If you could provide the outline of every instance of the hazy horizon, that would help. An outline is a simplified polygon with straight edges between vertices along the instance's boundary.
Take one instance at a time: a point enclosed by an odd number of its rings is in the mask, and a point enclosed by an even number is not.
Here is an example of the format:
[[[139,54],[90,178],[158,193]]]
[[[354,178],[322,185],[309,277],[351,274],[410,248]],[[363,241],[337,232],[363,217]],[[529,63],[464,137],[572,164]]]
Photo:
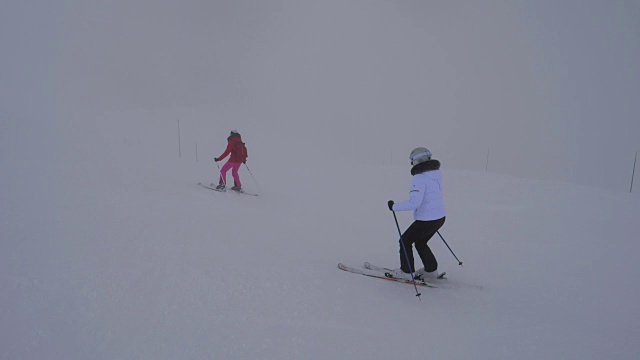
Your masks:
[[[259,142],[266,155],[276,156],[290,148],[304,148],[305,157],[327,161],[359,159],[402,162],[414,146],[428,146],[449,167],[490,171],[524,177],[573,182],[628,192],[635,152],[640,149],[640,68],[640,4],[626,1],[545,1],[532,3],[507,1],[462,2],[384,1],[137,1],[2,2],[1,8],[0,40],[2,44],[0,103],[3,126],[3,154],[8,152],[12,132],[23,132],[36,141],[47,141],[33,132],[55,133],[62,147],[76,128],[109,126],[96,123],[122,112],[158,113],[153,122],[131,121],[141,129],[159,125],[173,128],[177,117],[203,135],[190,142],[216,142],[231,128],[239,128]],[[336,140],[329,144],[318,141],[328,136]]]

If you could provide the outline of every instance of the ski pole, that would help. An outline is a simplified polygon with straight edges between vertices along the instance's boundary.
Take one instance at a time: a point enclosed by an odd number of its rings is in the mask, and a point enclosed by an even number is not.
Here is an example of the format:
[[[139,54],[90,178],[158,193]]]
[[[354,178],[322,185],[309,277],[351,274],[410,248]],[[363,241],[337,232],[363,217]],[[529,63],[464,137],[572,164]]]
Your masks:
[[[397,229],[400,237],[399,241],[404,252],[404,254],[410,269],[411,278],[416,292],[416,295],[419,299],[421,302],[421,293],[419,293],[417,287],[411,266],[406,248],[402,239],[402,235],[400,229],[395,211],[392,210]]]
[[[463,264],[456,256],[445,240],[439,232],[438,230],[437,233],[445,244],[449,249],[452,254],[456,259],[459,263],[460,266],[464,266],[461,264]]]
[[[244,163],[251,176],[256,184],[260,192],[262,192],[260,187],[256,180],[251,171],[246,163]]]
[[[218,170],[219,184],[221,180],[222,182],[225,186],[226,188],[226,179],[223,179],[221,172],[220,166],[219,165],[217,161],[215,161],[215,162],[217,166],[219,171]]]

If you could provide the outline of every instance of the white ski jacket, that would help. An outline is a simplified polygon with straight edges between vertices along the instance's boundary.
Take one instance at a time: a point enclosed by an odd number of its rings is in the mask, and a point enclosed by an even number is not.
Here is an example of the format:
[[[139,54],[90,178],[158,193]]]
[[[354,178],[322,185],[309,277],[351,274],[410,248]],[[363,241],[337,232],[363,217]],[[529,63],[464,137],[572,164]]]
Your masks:
[[[436,160],[431,160],[415,165],[411,171],[413,176],[409,196],[409,200],[393,204],[393,211],[403,211],[414,210],[414,220],[427,221],[436,220],[446,216],[444,206],[442,186],[442,175],[440,169],[440,163]]]

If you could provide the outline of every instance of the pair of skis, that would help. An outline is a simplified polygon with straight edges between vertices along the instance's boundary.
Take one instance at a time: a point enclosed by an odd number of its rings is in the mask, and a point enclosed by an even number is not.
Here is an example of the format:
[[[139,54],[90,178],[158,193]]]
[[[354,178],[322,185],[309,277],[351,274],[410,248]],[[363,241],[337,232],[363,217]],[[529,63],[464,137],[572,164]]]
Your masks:
[[[393,276],[393,270],[386,268],[377,266],[372,264],[366,261],[363,268],[356,268],[347,266],[341,263],[338,264],[338,268],[344,271],[376,278],[392,281],[413,285],[414,282],[411,279],[397,278]],[[417,277],[419,278],[415,278],[415,285],[424,287],[437,288],[437,286],[431,283],[427,283],[424,279]],[[445,279],[443,272],[437,279]]]
[[[207,189],[219,192],[226,192],[226,189],[217,189],[214,184],[206,185],[199,182],[198,181],[197,185]],[[247,195],[252,196],[258,196],[258,194],[254,193],[246,192],[243,190],[238,191],[236,190],[232,190],[235,192],[239,194]]]

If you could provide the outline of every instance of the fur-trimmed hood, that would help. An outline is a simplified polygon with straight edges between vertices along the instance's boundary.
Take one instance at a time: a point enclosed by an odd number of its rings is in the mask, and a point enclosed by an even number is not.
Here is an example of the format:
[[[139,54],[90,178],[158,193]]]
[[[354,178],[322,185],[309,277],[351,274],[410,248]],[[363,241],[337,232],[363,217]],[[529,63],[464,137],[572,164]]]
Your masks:
[[[438,160],[432,159],[425,162],[420,163],[412,167],[411,172],[412,176],[426,172],[440,169],[441,164]]]

